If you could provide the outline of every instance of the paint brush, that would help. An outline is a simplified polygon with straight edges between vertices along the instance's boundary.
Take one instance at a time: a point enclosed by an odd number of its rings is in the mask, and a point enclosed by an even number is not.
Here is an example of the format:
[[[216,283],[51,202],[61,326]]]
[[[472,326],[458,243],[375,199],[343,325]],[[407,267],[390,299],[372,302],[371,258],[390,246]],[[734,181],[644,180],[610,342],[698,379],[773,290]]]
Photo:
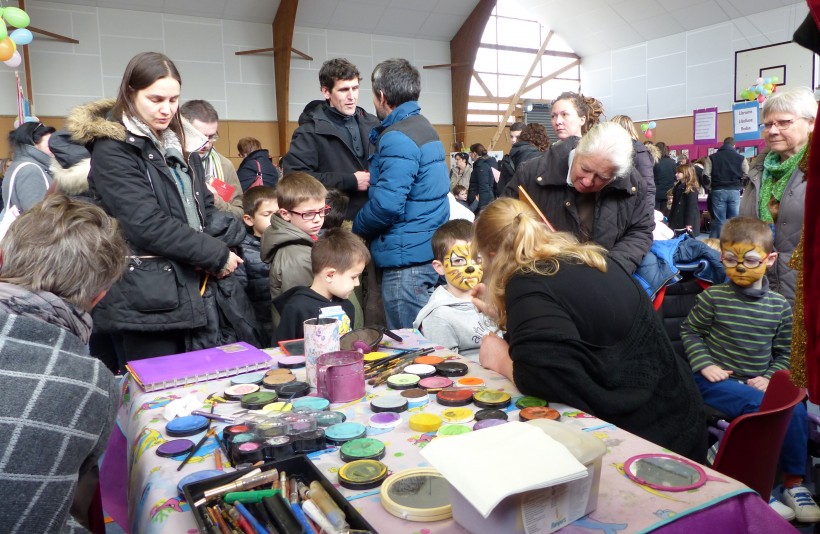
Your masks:
[[[524,188],[523,185],[519,185],[518,187],[520,195],[523,199],[537,214],[543,222],[547,225],[551,232],[555,232],[554,228],[529,195]]]
[[[176,471],[180,471],[188,462],[199,450],[202,447],[209,437],[214,436],[217,430],[211,427],[202,438],[195,446],[188,455],[178,467]]]
[[[368,380],[368,384],[375,386],[380,385],[386,381],[388,377],[401,372],[414,361],[412,359],[410,360],[395,366],[379,374],[375,377]]]
[[[365,365],[365,372],[373,372],[393,364],[398,360],[412,359],[424,355],[429,354],[435,351],[435,347],[429,347],[427,348],[414,350],[408,352],[391,355],[376,361],[369,365]]]

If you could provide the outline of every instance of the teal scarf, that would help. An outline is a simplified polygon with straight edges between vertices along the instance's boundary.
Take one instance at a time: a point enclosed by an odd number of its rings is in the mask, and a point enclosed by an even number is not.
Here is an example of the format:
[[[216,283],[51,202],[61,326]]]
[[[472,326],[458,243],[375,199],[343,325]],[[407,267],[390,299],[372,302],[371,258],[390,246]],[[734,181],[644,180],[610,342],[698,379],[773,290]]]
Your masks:
[[[779,154],[773,151],[768,153],[764,159],[763,168],[763,175],[760,188],[759,201],[759,218],[763,221],[769,223],[774,223],[773,218],[769,209],[769,204],[772,197],[779,203],[781,199],[786,186],[800,161],[804,155],[808,145],[807,143],[799,152],[790,157],[785,161],[781,162]]]

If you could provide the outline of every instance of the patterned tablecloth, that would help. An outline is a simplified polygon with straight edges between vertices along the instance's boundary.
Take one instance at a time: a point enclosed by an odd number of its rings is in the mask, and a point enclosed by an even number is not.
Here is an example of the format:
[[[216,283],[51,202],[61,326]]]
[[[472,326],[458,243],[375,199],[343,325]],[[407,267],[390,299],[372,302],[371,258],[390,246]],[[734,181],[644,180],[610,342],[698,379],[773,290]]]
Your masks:
[[[215,442],[210,439],[179,473],[176,469],[180,461],[157,456],[156,448],[168,439],[165,433],[164,407],[173,400],[192,395],[203,401],[211,393],[224,391],[231,380],[217,380],[146,394],[128,377],[123,383],[123,404],[119,417],[119,424],[128,442],[130,531],[134,533],[183,533],[197,531],[189,506],[177,493],[177,483],[182,477],[200,469],[213,469]],[[605,442],[608,450],[603,458],[598,505],[594,512],[564,528],[561,532],[636,532],[656,528],[704,509],[739,499],[751,503],[764,505],[760,513],[769,514],[768,507],[744,485],[708,469],[707,474],[720,478],[726,482],[708,482],[699,489],[678,493],[654,491],[633,483],[623,473],[623,463],[632,455],[655,452],[669,452],[613,425],[567,406],[552,404],[561,414],[563,423],[583,428]],[[357,492],[338,487],[338,470],[343,463],[336,449],[312,455],[313,461],[380,533],[438,534],[467,532],[452,520],[424,523],[404,521],[389,514],[382,508],[377,490]],[[403,421],[397,428],[387,431],[371,429],[372,435],[385,443],[388,455],[382,460],[392,472],[428,465],[418,452],[436,436],[410,430],[407,420],[413,414],[421,411],[439,414],[445,409],[432,398],[429,405],[402,413]],[[372,413],[368,405],[373,398],[397,393],[383,386],[369,387],[364,400],[342,405],[333,405],[332,409],[344,412],[349,421],[367,422]],[[488,388],[509,392],[515,398],[521,396],[513,384],[503,377],[459,356],[439,351],[451,360],[468,363],[469,375],[483,378]],[[508,409],[510,420],[518,420],[518,411],[513,405]],[[220,405],[217,412],[230,411],[231,405]],[[276,351],[270,351],[275,360],[280,356]],[[188,439],[199,441],[199,435]]]

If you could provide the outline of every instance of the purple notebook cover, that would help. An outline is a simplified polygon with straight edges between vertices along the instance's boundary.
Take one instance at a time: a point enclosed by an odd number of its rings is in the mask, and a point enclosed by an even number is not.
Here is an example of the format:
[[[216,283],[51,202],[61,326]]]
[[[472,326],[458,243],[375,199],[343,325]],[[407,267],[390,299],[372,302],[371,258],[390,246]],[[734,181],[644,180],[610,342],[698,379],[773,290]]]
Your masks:
[[[154,390],[218,378],[269,367],[272,361],[271,357],[263,351],[243,342],[238,342],[232,344],[172,355],[129,361],[126,366],[134,377],[147,392]]]

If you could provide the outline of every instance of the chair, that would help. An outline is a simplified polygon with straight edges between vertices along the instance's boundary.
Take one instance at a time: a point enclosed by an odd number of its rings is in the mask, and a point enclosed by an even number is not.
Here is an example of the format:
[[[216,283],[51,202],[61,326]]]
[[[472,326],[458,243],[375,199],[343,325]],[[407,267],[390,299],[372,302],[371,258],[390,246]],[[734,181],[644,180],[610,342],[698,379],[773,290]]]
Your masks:
[[[742,482],[757,492],[767,503],[774,485],[780,452],[790,418],[795,406],[805,398],[807,391],[792,384],[789,371],[781,370],[772,376],[758,412],[745,414],[732,420],[724,434],[713,465],[715,470]]]

